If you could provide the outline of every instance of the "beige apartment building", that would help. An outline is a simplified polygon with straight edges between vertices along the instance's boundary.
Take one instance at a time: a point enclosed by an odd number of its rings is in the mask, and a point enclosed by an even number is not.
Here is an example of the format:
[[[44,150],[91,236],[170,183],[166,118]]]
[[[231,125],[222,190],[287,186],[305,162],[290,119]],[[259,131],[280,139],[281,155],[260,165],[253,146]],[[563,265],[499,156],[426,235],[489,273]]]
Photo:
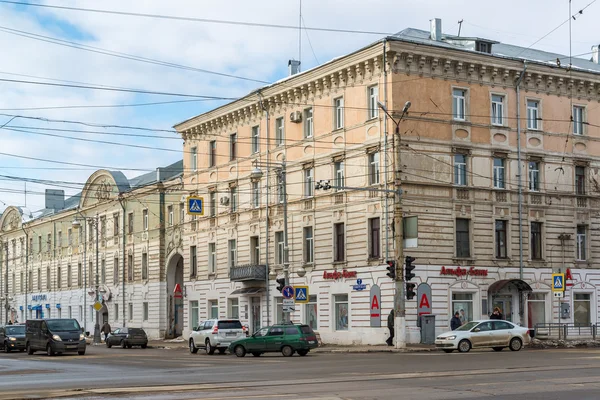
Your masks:
[[[129,180],[121,171],[98,170],[89,177],[81,193],[65,199],[64,190],[47,190],[45,194],[45,209],[33,212],[23,207],[9,206],[0,217],[1,267],[1,321],[23,321],[33,318],[74,318],[93,335],[96,315],[93,305],[98,298],[102,306],[99,313],[100,327],[107,320],[113,328],[130,326],[143,327],[151,338],[180,335],[183,325],[181,300],[173,297],[175,284],[183,285],[183,263],[179,258],[167,258],[180,247],[185,219],[181,177],[182,161]]]
[[[406,233],[404,254],[416,257],[415,282],[431,288],[429,301],[438,333],[448,329],[451,314],[458,310],[466,321],[487,316],[496,305],[501,308],[505,318],[529,326],[558,321],[585,324],[598,323],[600,274],[594,264],[600,250],[597,245],[600,136],[600,69],[597,46],[587,60],[499,43],[488,39],[441,35],[441,20],[432,20],[430,32],[410,28],[347,55],[262,88],[238,100],[175,125],[184,140],[184,190],[205,198],[205,212],[183,234],[185,335],[204,318],[239,317],[253,329],[283,319],[281,295],[274,280],[283,276],[285,225],[287,221],[291,285],[309,287],[309,303],[297,305],[290,319],[312,325],[328,343],[383,343],[387,334],[385,319],[393,304],[394,283],[386,274],[386,259],[394,259],[393,195],[384,190],[395,190],[394,170],[400,170],[403,213],[418,229]],[[423,308],[422,297],[407,301],[408,341],[420,341],[417,314]],[[371,321],[369,289],[375,284],[381,289],[381,327]],[[395,125],[377,105],[384,104],[397,122],[407,100],[412,106],[399,124],[401,144],[393,146]],[[552,272],[567,273],[565,298],[555,299],[552,293]],[[329,181],[330,190],[315,189],[318,181]],[[395,151],[401,151],[401,165],[395,165]],[[287,201],[288,219],[283,218],[283,202]],[[285,163],[285,192],[281,183]]]

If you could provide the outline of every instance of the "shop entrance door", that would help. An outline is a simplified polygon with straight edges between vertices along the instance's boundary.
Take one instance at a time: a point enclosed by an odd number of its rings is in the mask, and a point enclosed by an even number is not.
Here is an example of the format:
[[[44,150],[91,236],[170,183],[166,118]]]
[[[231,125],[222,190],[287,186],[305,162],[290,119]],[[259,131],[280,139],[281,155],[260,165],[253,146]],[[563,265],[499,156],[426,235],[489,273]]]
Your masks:
[[[506,296],[494,296],[492,310],[497,307],[500,309],[504,320],[512,322],[512,297]]]

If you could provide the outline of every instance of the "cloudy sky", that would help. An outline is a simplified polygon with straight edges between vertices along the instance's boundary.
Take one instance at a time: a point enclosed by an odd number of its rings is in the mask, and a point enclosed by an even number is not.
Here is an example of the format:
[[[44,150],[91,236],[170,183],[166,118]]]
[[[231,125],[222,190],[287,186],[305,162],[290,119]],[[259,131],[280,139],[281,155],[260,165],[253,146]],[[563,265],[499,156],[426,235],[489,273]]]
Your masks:
[[[130,178],[181,159],[182,140],[170,129],[174,124],[222,104],[217,98],[234,98],[287,75],[287,60],[298,57],[298,30],[233,24],[165,19],[51,8],[0,1],[0,46],[3,50],[0,66],[0,211],[7,205],[26,206],[33,211],[43,208],[44,188],[61,188],[72,194],[79,190],[90,174],[102,167],[121,169]],[[484,37],[515,45],[530,46],[569,18],[569,0],[507,0],[499,3],[479,0],[395,0],[302,0],[303,25],[309,27],[394,33],[408,27],[428,30],[430,18],[442,18],[444,33],[458,34],[458,20],[463,20],[461,35]],[[299,26],[299,0],[230,0],[226,2],[199,0],[105,0],[101,2],[78,0],[29,0],[35,4],[61,6],[239,22]],[[340,33],[306,30],[302,32],[302,70],[307,69],[380,39],[382,35],[358,33]],[[600,13],[600,3],[593,0],[572,0],[572,13],[589,6],[572,24],[572,52],[588,58],[591,46],[600,43],[596,22]],[[569,53],[569,31],[567,23],[535,44],[535,48],[565,54]],[[121,90],[93,90],[65,85],[116,88]],[[138,93],[130,89],[171,94],[165,95]],[[236,76],[242,79],[201,72],[209,71]],[[33,180],[49,180],[53,184],[30,182]],[[124,126],[150,129],[127,129],[113,126]]]

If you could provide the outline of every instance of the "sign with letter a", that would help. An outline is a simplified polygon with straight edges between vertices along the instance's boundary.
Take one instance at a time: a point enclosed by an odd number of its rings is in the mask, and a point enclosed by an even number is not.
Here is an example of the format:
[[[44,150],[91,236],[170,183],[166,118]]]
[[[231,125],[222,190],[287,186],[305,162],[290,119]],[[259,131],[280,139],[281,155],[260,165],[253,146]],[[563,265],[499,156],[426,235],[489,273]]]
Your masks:
[[[381,293],[380,289],[378,285],[375,284],[371,286],[370,293],[370,327],[381,327]]]
[[[431,295],[431,287],[426,283],[421,283],[417,289],[417,293],[418,315],[431,314],[432,310]]]

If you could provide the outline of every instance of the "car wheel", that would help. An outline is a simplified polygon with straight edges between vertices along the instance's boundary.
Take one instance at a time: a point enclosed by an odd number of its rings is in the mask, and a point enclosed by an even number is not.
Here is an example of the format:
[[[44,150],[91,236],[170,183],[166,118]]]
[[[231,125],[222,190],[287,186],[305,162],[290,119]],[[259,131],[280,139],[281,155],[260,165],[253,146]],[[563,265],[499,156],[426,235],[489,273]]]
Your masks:
[[[459,342],[458,347],[459,352],[464,353],[469,352],[471,348],[471,344],[469,340],[464,339]]]
[[[205,344],[206,346],[206,353],[209,355],[213,355],[215,351],[215,349],[211,344],[209,339],[207,339]]]
[[[106,341],[106,346],[107,348],[111,348],[112,346],[112,344],[108,341]]]
[[[220,348],[218,349],[219,353],[220,354],[224,354],[226,350],[226,348]]]
[[[451,353],[455,350],[453,349],[444,349],[442,350],[446,353]]]
[[[127,346],[124,340],[121,340],[120,345],[122,349],[126,349],[127,347]]]
[[[54,350],[53,350],[51,345],[49,343],[46,348],[46,352],[48,356],[54,356],[55,354]]]
[[[34,350],[31,347],[29,343],[27,343],[26,346],[27,353],[28,355],[32,355],[34,354]]]
[[[195,354],[198,352],[198,348],[196,347],[193,339],[190,339],[189,342],[189,349],[190,353]]]
[[[84,353],[87,351],[83,350],[82,351],[78,351],[78,355],[82,356],[86,354]]]
[[[141,347],[142,349],[146,349],[147,348],[147,344],[142,344]]]
[[[511,351],[519,351],[522,347],[522,343],[521,339],[517,338],[513,338],[510,342],[509,347]]]
[[[8,343],[4,343],[4,351],[5,353],[9,353],[10,351],[10,347],[9,349]]]
[[[234,352],[237,357],[243,357],[246,355],[246,351],[244,347],[241,345],[239,345],[234,348]]]
[[[306,356],[309,352],[309,350],[298,350],[297,353],[301,356]]]
[[[252,352],[252,355],[255,357],[260,357],[262,353],[260,352]]]
[[[493,350],[497,352],[502,351],[503,349],[503,347],[494,347]]]
[[[284,357],[289,357],[293,356],[294,352],[294,350],[289,346],[285,346],[283,347],[282,347],[281,351]]]

